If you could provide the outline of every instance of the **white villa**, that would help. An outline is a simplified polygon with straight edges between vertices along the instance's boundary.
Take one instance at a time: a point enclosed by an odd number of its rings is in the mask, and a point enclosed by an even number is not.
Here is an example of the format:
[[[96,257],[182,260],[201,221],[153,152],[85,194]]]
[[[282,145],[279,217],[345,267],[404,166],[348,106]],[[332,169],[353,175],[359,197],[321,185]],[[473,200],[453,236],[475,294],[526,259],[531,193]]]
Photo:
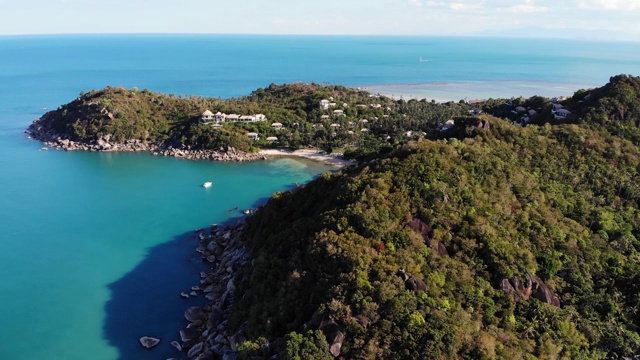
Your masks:
[[[334,123],[333,123],[329,126],[332,128],[340,128],[340,124]]]
[[[331,117],[328,115],[321,115],[320,119],[323,120],[327,120]]]
[[[284,128],[283,124],[278,122],[276,122],[271,124],[271,127],[276,130],[280,130]]]
[[[201,114],[200,123],[205,124],[211,123],[214,119],[214,114],[209,110],[207,110]]]
[[[259,140],[259,135],[257,133],[253,132],[249,132],[247,135],[249,138],[250,139],[254,141]]]
[[[266,141],[267,140],[269,142],[273,142],[278,141],[278,138],[274,136],[270,136],[272,137],[267,137]]]
[[[339,110],[334,110],[333,113],[334,116],[343,116],[345,115],[343,110],[341,110],[337,109]]]
[[[211,125],[212,123],[219,124],[223,123],[244,122],[250,123],[255,122],[266,121],[267,117],[263,114],[249,115],[226,114],[218,111],[215,115],[209,110],[204,111],[200,118],[200,123],[208,125]]]
[[[238,118],[238,122],[245,122],[249,123],[251,122],[255,122],[256,119],[255,116],[249,115],[243,115]]]

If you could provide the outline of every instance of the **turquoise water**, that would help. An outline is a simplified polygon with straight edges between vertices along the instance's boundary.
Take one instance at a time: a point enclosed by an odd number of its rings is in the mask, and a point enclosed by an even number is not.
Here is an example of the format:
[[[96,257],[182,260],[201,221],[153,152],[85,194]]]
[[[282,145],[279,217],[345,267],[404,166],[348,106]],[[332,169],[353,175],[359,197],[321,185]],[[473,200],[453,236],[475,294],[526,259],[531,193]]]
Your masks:
[[[158,359],[177,355],[167,343],[177,338],[177,330],[185,324],[181,312],[202,299],[181,300],[178,294],[196,283],[202,265],[195,249],[194,229],[243,217],[229,208],[250,208],[265,201],[272,193],[307,181],[330,168],[318,163],[288,159],[239,164],[199,162],[157,157],[144,153],[123,154],[51,151],[40,151],[41,143],[26,140],[22,131],[47,108],[54,108],[75,98],[80,92],[109,85],[144,88],[170,93],[228,97],[248,94],[251,90],[273,83],[300,81],[365,86],[396,94],[411,94],[427,88],[426,98],[486,97],[501,91],[524,89],[553,92],[603,85],[611,75],[622,73],[640,74],[639,44],[441,38],[270,36],[159,36],[46,36],[0,37],[0,265],[0,359]],[[136,341],[143,335],[160,336],[163,341],[157,350],[143,351]],[[215,182],[211,189],[199,187],[205,181]]]

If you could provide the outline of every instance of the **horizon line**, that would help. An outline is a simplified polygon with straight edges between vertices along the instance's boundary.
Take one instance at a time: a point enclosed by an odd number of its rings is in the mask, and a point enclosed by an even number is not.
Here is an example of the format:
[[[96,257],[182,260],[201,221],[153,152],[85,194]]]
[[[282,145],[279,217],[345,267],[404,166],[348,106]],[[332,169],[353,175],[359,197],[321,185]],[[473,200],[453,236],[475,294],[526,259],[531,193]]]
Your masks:
[[[271,36],[294,37],[393,37],[428,38],[474,38],[497,39],[547,40],[566,40],[581,41],[604,42],[621,42],[638,43],[640,40],[625,38],[621,39],[601,38],[593,38],[585,36],[561,36],[557,37],[542,35],[525,36],[521,35],[471,34],[350,34],[346,33],[342,34],[310,33],[228,33],[206,32],[115,32],[93,33],[89,32],[85,33],[81,32],[62,32],[60,33],[29,33],[7,34],[0,34],[0,38],[5,37],[23,37],[56,36]]]

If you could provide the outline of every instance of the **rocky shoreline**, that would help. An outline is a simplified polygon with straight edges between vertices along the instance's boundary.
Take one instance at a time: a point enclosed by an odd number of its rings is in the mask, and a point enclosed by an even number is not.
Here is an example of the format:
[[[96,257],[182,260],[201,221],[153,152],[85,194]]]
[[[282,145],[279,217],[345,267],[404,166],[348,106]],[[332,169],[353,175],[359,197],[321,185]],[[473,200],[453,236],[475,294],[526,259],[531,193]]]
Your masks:
[[[184,315],[189,324],[184,328],[180,330],[180,341],[173,341],[172,344],[177,350],[185,352],[188,359],[196,359],[201,360],[215,358],[230,360],[236,359],[237,345],[246,339],[246,324],[240,327],[239,331],[231,334],[228,323],[235,301],[235,277],[239,270],[249,265],[249,251],[241,240],[242,224],[238,223],[220,230],[217,225],[213,225],[209,230],[197,230],[200,241],[196,250],[202,255],[203,260],[211,264],[211,268],[207,271],[200,274],[200,284],[192,286],[190,294],[182,293],[181,297],[198,296],[200,292],[210,301],[202,307],[194,306],[187,309]]]
[[[111,142],[111,135],[106,135],[88,143],[73,141],[60,134],[56,133],[54,130],[42,123],[42,119],[37,119],[28,127],[27,131],[31,137],[42,142],[49,147],[56,149],[68,151],[74,151],[78,150],[83,151],[120,152],[138,152],[142,151],[149,152],[155,155],[168,156],[193,160],[204,160],[238,162],[245,161],[265,160],[268,156],[258,153],[249,153],[241,151],[229,146],[221,148],[217,150],[195,150],[185,146],[179,147],[168,146],[161,144],[147,143],[138,139],[127,140],[123,143],[119,143]]]

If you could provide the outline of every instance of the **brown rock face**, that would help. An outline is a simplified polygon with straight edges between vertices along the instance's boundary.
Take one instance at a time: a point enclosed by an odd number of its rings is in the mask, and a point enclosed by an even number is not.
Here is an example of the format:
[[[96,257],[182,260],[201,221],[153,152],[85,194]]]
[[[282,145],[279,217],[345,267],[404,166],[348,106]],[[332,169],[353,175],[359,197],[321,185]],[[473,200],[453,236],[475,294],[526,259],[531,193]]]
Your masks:
[[[405,283],[406,288],[413,291],[426,291],[426,285],[424,281],[414,276],[411,276]]]
[[[424,240],[425,244],[429,245],[430,239],[430,235],[433,230],[431,226],[427,224],[423,221],[417,218],[413,218],[408,224],[409,227],[414,230],[421,234]]]
[[[524,285],[517,275],[509,279],[506,278],[502,280],[500,286],[502,290],[509,294],[514,294],[514,301],[526,301],[532,296],[537,299],[553,306],[560,307],[560,303],[558,298],[548,286],[537,276],[530,274],[529,273],[526,281]]]

